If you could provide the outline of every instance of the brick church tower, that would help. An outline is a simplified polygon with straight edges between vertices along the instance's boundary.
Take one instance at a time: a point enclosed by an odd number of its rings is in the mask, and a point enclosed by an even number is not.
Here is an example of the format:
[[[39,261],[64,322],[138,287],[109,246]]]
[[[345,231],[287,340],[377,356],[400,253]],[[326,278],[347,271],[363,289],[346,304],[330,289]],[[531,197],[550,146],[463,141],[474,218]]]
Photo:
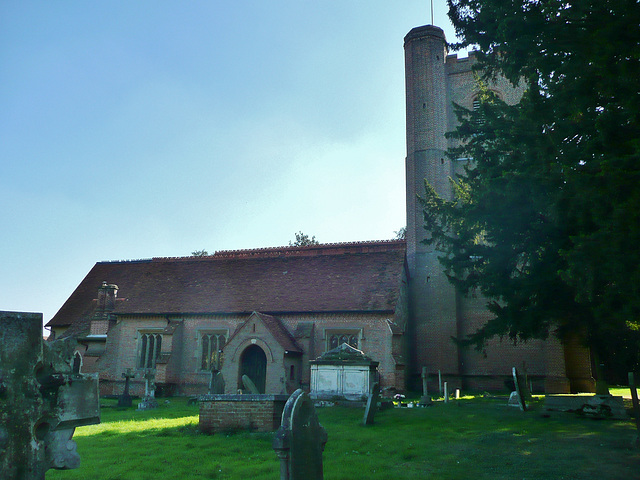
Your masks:
[[[413,321],[410,333],[415,347],[411,354],[412,364],[419,366],[427,366],[430,372],[440,370],[452,373],[458,373],[458,353],[455,344],[449,339],[457,334],[455,290],[441,270],[436,251],[420,242],[427,236],[423,226],[423,214],[417,196],[423,194],[425,179],[443,198],[451,198],[451,188],[448,179],[453,174],[451,161],[446,157],[447,141],[445,137],[448,124],[448,106],[447,83],[445,63],[447,51],[444,33],[440,28],[433,26],[425,26],[412,29],[405,38],[406,110],[406,133],[407,149],[406,166],[407,198],[407,255],[411,286],[410,295]]]
[[[439,253],[422,243],[427,233],[423,227],[423,212],[417,197],[423,194],[425,179],[444,199],[451,199],[453,193],[448,179],[461,172],[467,159],[451,160],[446,155],[446,150],[455,145],[444,134],[456,128],[453,103],[472,109],[478,92],[476,78],[472,68],[475,62],[473,53],[464,58],[448,54],[444,32],[439,27],[428,25],[412,29],[404,38],[406,89],[406,128],[407,154],[406,161],[407,255],[411,320],[407,331],[409,339],[409,377],[416,381],[422,366],[433,376],[440,372],[451,384],[468,389],[501,388],[514,366],[526,370],[534,382],[534,390],[561,393],[573,390],[588,391],[592,385],[589,352],[577,344],[563,345],[552,335],[545,341],[534,340],[517,346],[508,341],[491,340],[488,345],[486,357],[470,349],[459,349],[451,337],[463,338],[483,325],[490,318],[483,299],[466,298],[457,293],[446,277],[438,260]],[[515,105],[522,96],[523,87],[514,87],[504,79],[498,79],[488,86],[505,102]]]

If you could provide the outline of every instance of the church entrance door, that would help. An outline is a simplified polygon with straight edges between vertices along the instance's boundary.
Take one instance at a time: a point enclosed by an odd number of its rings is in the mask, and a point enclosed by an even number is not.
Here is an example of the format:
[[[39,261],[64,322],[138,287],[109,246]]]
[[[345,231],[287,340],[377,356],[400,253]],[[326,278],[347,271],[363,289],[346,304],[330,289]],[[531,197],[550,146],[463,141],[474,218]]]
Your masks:
[[[267,359],[263,349],[256,345],[251,345],[245,349],[241,356],[240,365],[240,380],[243,375],[247,375],[253,382],[260,393],[265,393]]]

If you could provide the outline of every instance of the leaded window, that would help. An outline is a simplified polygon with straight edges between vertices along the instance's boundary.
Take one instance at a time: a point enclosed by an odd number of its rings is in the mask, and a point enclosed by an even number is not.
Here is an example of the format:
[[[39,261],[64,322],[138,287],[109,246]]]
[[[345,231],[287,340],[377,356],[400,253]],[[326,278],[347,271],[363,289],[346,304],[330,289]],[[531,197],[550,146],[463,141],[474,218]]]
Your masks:
[[[147,369],[155,368],[156,361],[159,357],[161,352],[162,336],[160,333],[144,333],[140,335],[139,363],[138,364],[139,368],[149,368]]]
[[[328,349],[331,350],[335,348],[344,343],[346,343],[354,348],[358,349],[359,343],[358,335],[354,333],[334,333],[329,335],[328,342]]]
[[[222,349],[226,341],[226,336],[222,333],[207,333],[202,335],[201,341],[202,345],[201,356],[201,370],[211,370],[213,368],[217,370],[221,369],[221,359]]]

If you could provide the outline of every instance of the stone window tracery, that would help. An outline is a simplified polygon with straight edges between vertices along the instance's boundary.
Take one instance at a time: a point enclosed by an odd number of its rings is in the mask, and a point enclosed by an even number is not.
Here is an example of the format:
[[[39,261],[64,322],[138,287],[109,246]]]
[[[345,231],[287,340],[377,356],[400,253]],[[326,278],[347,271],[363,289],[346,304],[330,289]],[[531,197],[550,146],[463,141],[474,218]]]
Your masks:
[[[352,347],[358,349],[360,349],[361,330],[353,329],[348,330],[334,330],[326,332],[326,351],[336,348],[343,343],[346,343]]]
[[[139,368],[151,369],[155,367],[156,361],[159,357],[161,352],[162,338],[162,334],[158,333],[142,333],[139,340],[140,344],[139,351],[139,360],[138,364]]]
[[[221,358],[223,346],[226,342],[226,334],[217,332],[219,333],[204,333],[201,337],[201,358],[200,369],[209,371],[213,367],[218,371],[221,367]]]

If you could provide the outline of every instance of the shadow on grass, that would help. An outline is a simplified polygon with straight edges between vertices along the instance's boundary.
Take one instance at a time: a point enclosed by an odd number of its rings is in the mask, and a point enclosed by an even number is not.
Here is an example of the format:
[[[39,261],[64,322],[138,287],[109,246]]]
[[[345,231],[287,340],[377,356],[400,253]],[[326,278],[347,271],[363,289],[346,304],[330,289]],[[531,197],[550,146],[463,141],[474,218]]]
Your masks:
[[[594,421],[569,414],[542,415],[541,407],[525,413],[507,406],[504,399],[471,399],[445,404],[440,402],[429,408],[395,409],[378,412],[373,426],[362,426],[363,410],[337,407],[317,408],[318,415],[329,436],[324,455],[325,478],[333,480],[376,479],[508,479],[594,478],[607,479],[637,478],[640,467],[640,452],[631,446],[636,431],[632,421]],[[77,442],[82,461],[80,469],[62,472],[50,471],[46,479],[144,480],[171,479],[279,479],[279,464],[271,445],[272,433],[230,432],[212,435],[200,433],[197,423],[197,408],[173,403],[165,408],[147,412],[110,412],[109,421],[97,426],[93,432],[78,432]]]

